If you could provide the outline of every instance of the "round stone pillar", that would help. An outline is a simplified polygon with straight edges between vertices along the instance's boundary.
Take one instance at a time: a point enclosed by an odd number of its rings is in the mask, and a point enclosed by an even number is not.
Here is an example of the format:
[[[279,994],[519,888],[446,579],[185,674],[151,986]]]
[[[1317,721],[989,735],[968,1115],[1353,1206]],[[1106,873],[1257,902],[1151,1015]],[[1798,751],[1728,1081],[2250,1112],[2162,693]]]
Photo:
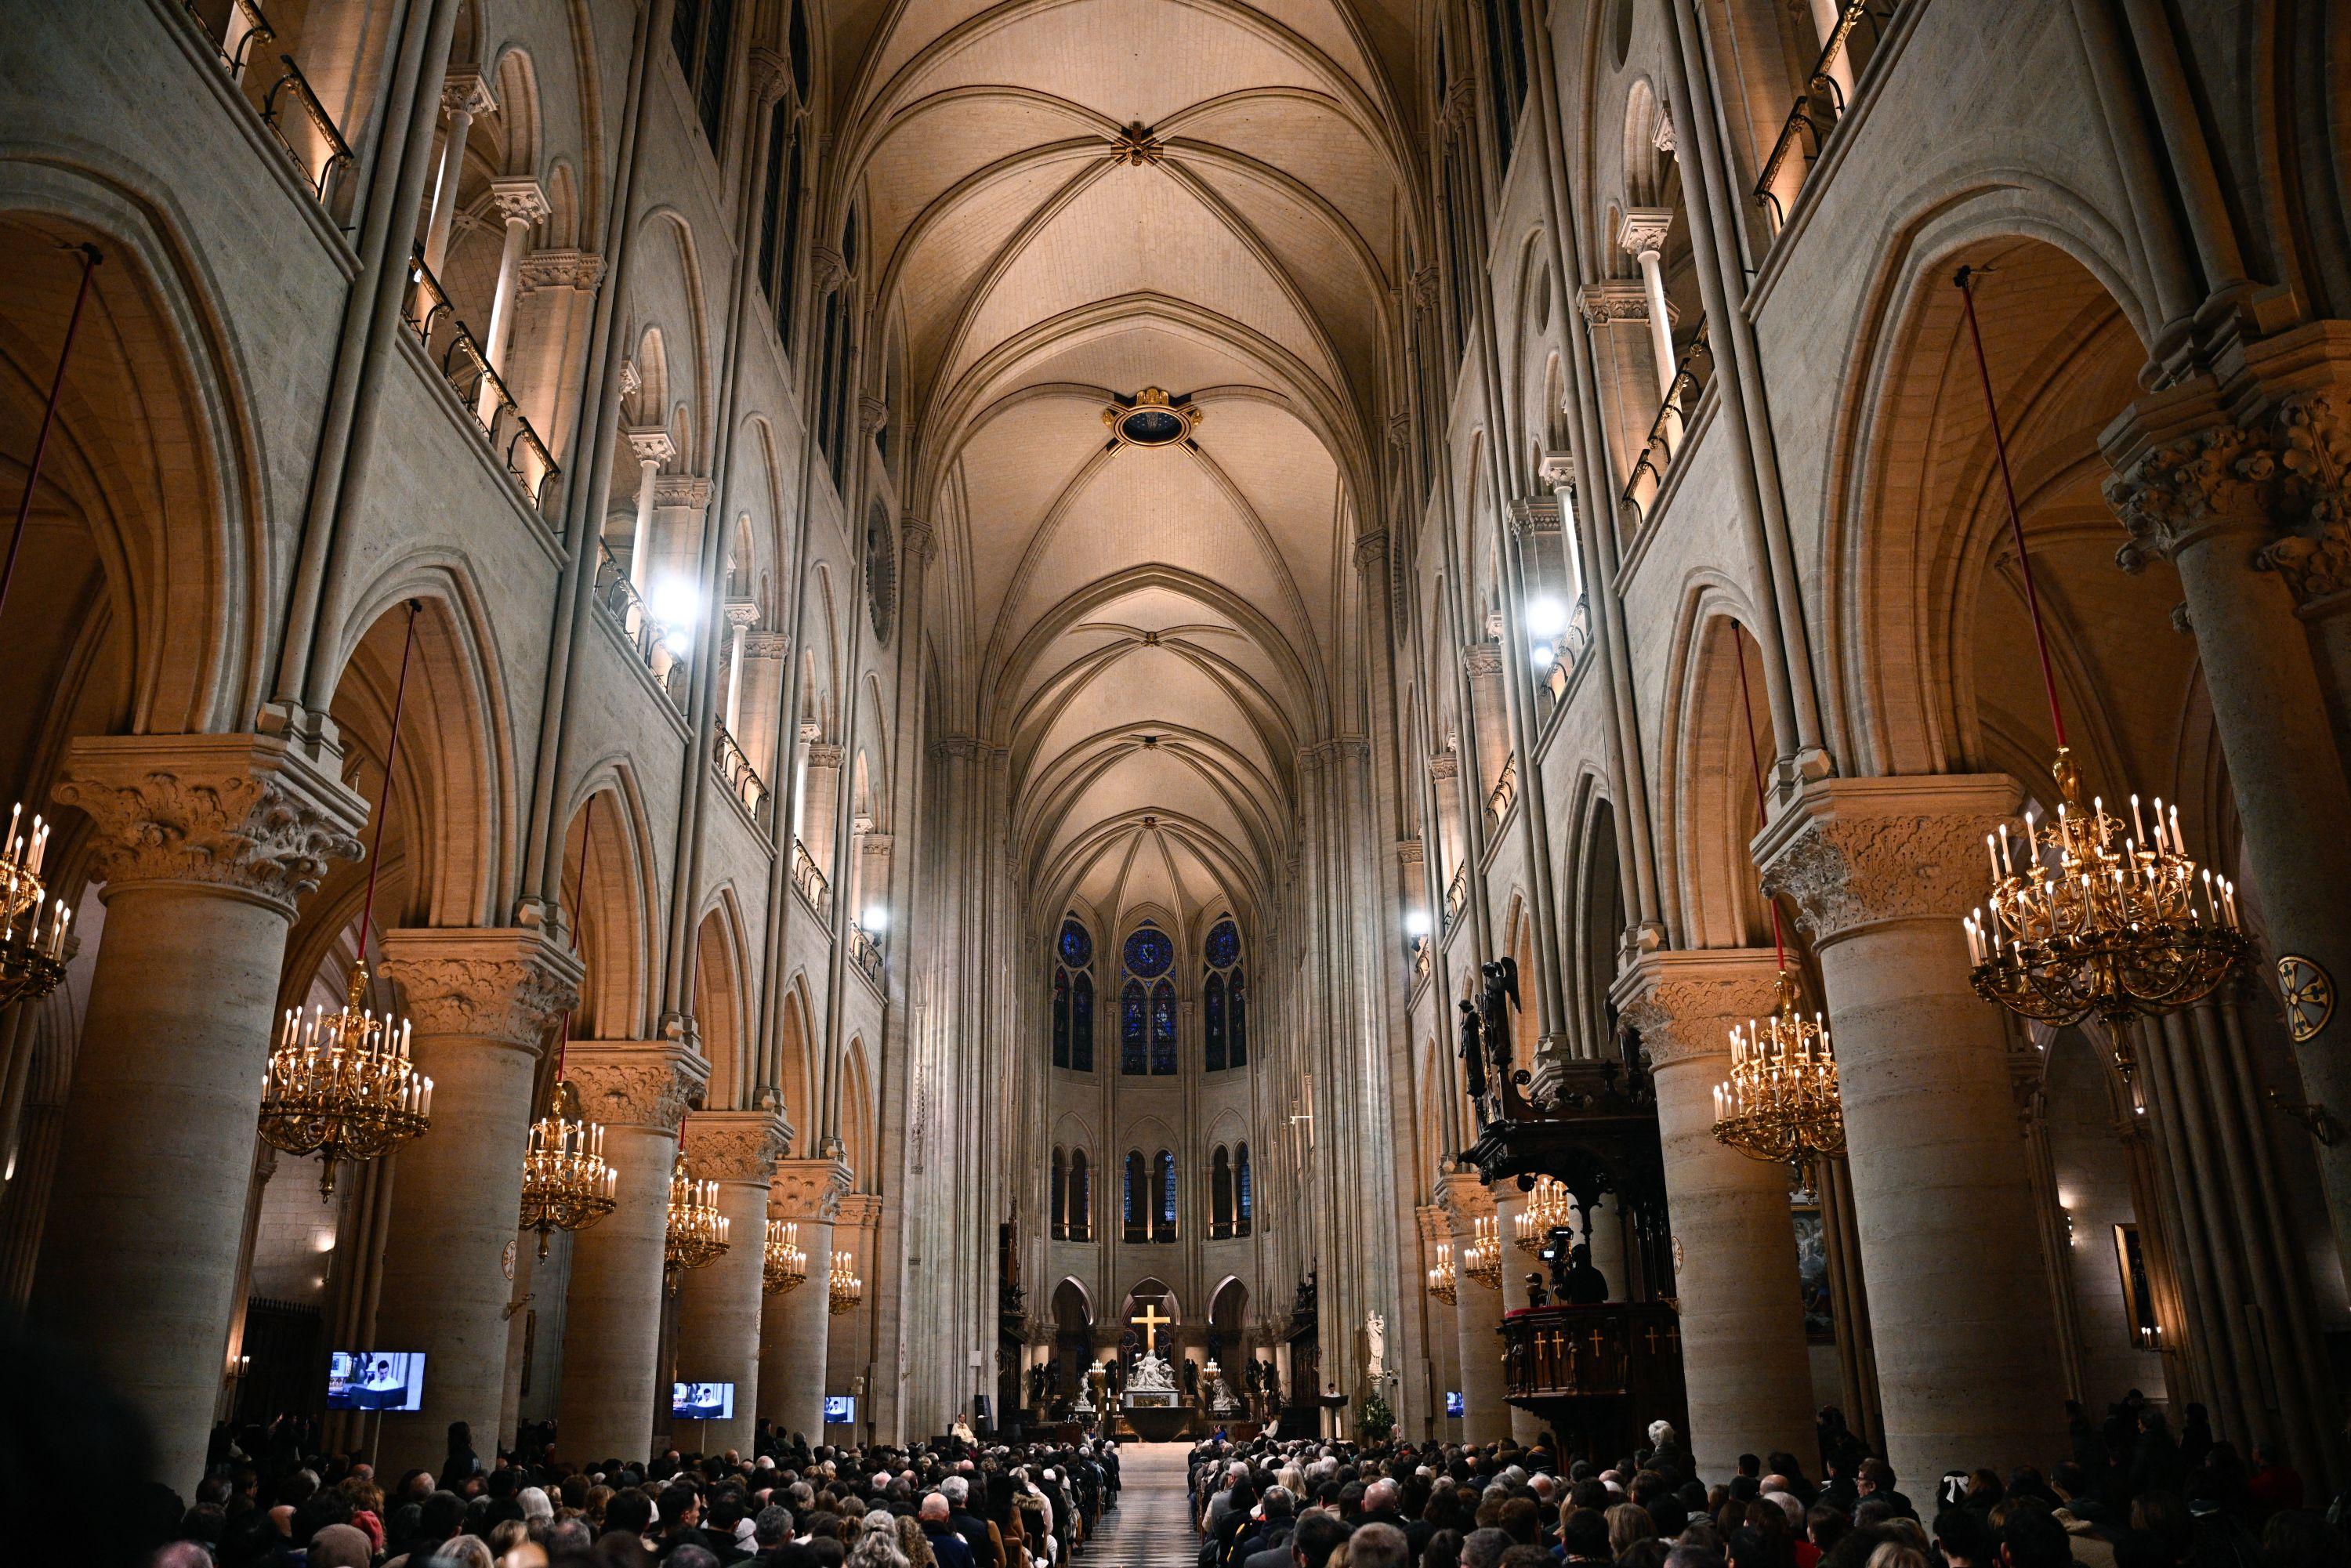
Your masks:
[[[434,1124],[400,1153],[382,1264],[375,1339],[381,1348],[423,1352],[428,1359],[420,1410],[381,1417],[378,1462],[394,1470],[440,1468],[451,1421],[468,1422],[476,1451],[488,1456],[510,1435],[502,1428],[511,1318],[516,1311],[521,1166],[531,1120],[534,1075],[550,1022],[577,999],[580,960],[543,933],[525,928],[401,929],[384,933],[382,973],[399,984],[413,1023],[414,1061],[434,1084]]]
[[[679,1381],[735,1384],[734,1415],[731,1419],[674,1423],[673,1437],[681,1448],[710,1454],[752,1454],[761,1364],[765,1231],[772,1167],[789,1142],[789,1129],[778,1112],[758,1110],[695,1112],[686,1119],[684,1150],[695,1176],[717,1183],[717,1207],[729,1222],[730,1249],[680,1281],[674,1375]]]
[[[852,1182],[849,1166],[832,1158],[778,1160],[775,1165],[768,1216],[798,1226],[798,1243],[807,1255],[807,1281],[791,1291],[767,1296],[763,1308],[758,1416],[768,1420],[779,1435],[800,1434],[813,1446],[823,1441],[822,1406],[830,1339],[829,1297],[826,1284],[838,1207]]]
[[[1503,1185],[1494,1191],[1496,1226],[1502,1244],[1502,1284],[1496,1292],[1496,1322],[1502,1314],[1529,1304],[1524,1275],[1544,1269],[1539,1259],[1517,1248],[1517,1221],[1526,1207],[1526,1195],[1513,1185]],[[1531,1412],[1515,1406],[1508,1406],[1510,1437],[1522,1448],[1531,1448],[1540,1439],[1543,1429],[1541,1421]],[[1498,1334],[1493,1343],[1494,1353],[1500,1355],[1503,1345]]]
[[[1471,1174],[1451,1174],[1438,1178],[1438,1198],[1451,1225],[1458,1281],[1456,1312],[1464,1411],[1461,1425],[1463,1441],[1473,1444],[1498,1442],[1511,1437],[1511,1408],[1505,1400],[1501,1340],[1499,1332],[1502,1299],[1499,1291],[1470,1278],[1466,1267],[1468,1249],[1474,1238],[1477,1218],[1495,1216],[1492,1194]]]
[[[2011,1073],[2009,1028],[2001,1011],[1972,991],[1960,916],[1986,895],[1985,833],[2021,810],[2019,786],[2004,775],[1817,780],[1757,838],[1769,887],[1793,898],[1816,943],[1840,1075],[1856,1220],[1880,1382],[1886,1455],[1899,1476],[1920,1486],[1945,1469],[1988,1465],[2003,1471],[2065,1451],[2064,1397],[2034,1199]]]
[[[90,818],[88,841],[108,912],[91,982],[29,1313],[32,1328],[85,1359],[148,1420],[156,1439],[157,1478],[187,1496],[202,1476],[213,1410],[223,1375],[266,1057],[274,1031],[286,941],[298,897],[313,890],[332,861],[356,859],[366,804],[340,782],[337,757],[268,736],[82,737],[68,748],[55,798]]]
[[[664,1301],[663,1262],[670,1183],[687,1100],[708,1072],[704,1060],[675,1041],[572,1041],[566,1066],[585,1115],[606,1128],[605,1155],[616,1172],[616,1210],[574,1236],[558,1418],[558,1453],[565,1460],[584,1464],[609,1458],[640,1462],[648,1458],[654,1427],[656,1385],[664,1399],[668,1392],[658,1366]]]
[[[1810,1355],[1804,1330],[1787,1166],[1749,1158],[1713,1138],[1713,1091],[1729,1076],[1729,1028],[1768,1016],[1776,999],[1774,955],[1758,950],[1648,952],[1617,989],[1625,1022],[1638,1030],[1653,1068],[1671,1226],[1679,1262],[1676,1271],[1691,1449],[1699,1475],[1715,1479],[1733,1475],[1740,1453],[1808,1452],[1815,1445]]]

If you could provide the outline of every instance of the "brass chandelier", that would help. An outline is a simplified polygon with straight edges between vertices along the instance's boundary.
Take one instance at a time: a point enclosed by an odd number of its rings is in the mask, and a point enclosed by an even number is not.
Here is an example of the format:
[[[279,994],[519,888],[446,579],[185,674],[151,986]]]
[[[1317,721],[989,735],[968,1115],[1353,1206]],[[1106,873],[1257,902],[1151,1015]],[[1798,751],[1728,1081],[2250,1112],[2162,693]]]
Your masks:
[[[1566,1187],[1555,1178],[1546,1175],[1538,1176],[1535,1186],[1529,1192],[1525,1205],[1514,1219],[1514,1247],[1527,1255],[1539,1257],[1549,1244],[1549,1234],[1555,1229],[1573,1228],[1573,1199]]]
[[[520,1224],[538,1236],[538,1257],[546,1259],[554,1230],[578,1231],[610,1215],[616,1208],[616,1172],[603,1156],[604,1127],[586,1120],[578,1106],[576,1090],[561,1077],[560,1058],[546,1113],[530,1127],[523,1170]]]
[[[1439,1242],[1437,1247],[1437,1262],[1426,1270],[1426,1291],[1430,1296],[1448,1305],[1458,1301],[1458,1278],[1451,1242]]]
[[[766,1223],[763,1270],[763,1291],[768,1294],[789,1293],[806,1282],[808,1260],[806,1251],[797,1244],[797,1223],[769,1218]]]
[[[853,1255],[845,1250],[836,1249],[831,1256],[828,1282],[828,1315],[838,1316],[854,1311],[862,1301],[862,1281],[855,1272]]]
[[[1989,903],[1963,919],[1971,956],[1970,981],[1980,995],[2031,1019],[2063,1026],[2094,1014],[2109,1025],[2175,1009],[2210,995],[2249,948],[2230,880],[2199,870],[2186,850],[2175,809],[2156,799],[2150,823],[2133,795],[2129,825],[2105,812],[2099,796],[2085,810],[2067,735],[1976,311],[1970,267],[1955,274],[1979,372],[2055,743],[2052,773],[2060,795],[2053,819],[2036,824],[2028,811],[2021,836],[2012,841],[2007,823],[1987,840],[1993,885]],[[2126,1074],[2134,1065],[2126,1030],[2114,1032],[2117,1063]]]
[[[664,1270],[673,1294],[684,1271],[705,1267],[730,1249],[729,1221],[716,1207],[717,1183],[695,1177],[687,1162],[681,1155],[674,1170],[669,1199],[664,1246]]]
[[[65,974],[64,948],[71,915],[61,899],[48,899],[40,870],[52,828],[36,814],[26,833],[18,832],[24,809],[20,803],[14,809],[6,839],[0,841],[0,1009],[21,1000],[34,1000],[50,994]]]
[[[1503,1270],[1503,1250],[1499,1233],[1499,1219],[1493,1216],[1481,1216],[1474,1218],[1474,1237],[1463,1253],[1460,1272],[1489,1289],[1499,1290]]]
[[[321,1199],[331,1197],[339,1163],[377,1158],[425,1131],[430,1120],[433,1083],[410,1061],[410,1024],[364,1006],[370,977],[366,956],[385,821],[419,606],[411,601],[385,756],[385,800],[377,807],[368,879],[345,1005],[330,1016],[315,1005],[307,1019],[298,1007],[287,1009],[266,1068],[258,1133],[275,1149],[298,1156],[319,1153],[323,1163]]]

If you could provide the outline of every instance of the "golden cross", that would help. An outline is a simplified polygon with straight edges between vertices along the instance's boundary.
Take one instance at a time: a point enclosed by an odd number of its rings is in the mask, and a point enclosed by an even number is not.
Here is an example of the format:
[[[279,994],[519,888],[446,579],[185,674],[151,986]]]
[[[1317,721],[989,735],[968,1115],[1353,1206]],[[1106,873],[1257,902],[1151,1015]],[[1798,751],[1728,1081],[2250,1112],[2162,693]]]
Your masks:
[[[1144,1327],[1146,1337],[1145,1354],[1155,1354],[1155,1343],[1156,1328],[1173,1324],[1173,1317],[1158,1314],[1155,1303],[1146,1303],[1141,1314],[1130,1320],[1134,1325]]]

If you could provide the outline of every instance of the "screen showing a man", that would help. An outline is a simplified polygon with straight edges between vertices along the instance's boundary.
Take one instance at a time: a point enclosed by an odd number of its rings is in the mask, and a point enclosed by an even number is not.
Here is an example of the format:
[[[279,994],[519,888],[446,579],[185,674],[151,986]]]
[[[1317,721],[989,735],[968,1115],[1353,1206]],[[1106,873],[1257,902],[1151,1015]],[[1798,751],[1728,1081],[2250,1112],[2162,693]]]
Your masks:
[[[1465,1414],[1465,1402],[1463,1394],[1458,1391],[1447,1391],[1446,1395],[1446,1415],[1451,1417],[1459,1417]]]
[[[331,1409],[412,1412],[421,1409],[425,1356],[423,1353],[333,1352],[330,1358],[327,1406]]]
[[[827,1396],[823,1402],[823,1419],[827,1425],[853,1424],[856,1418],[856,1402],[853,1396]]]
[[[679,1382],[673,1385],[673,1414],[675,1418],[695,1420],[723,1420],[732,1418],[735,1385],[731,1383]]]

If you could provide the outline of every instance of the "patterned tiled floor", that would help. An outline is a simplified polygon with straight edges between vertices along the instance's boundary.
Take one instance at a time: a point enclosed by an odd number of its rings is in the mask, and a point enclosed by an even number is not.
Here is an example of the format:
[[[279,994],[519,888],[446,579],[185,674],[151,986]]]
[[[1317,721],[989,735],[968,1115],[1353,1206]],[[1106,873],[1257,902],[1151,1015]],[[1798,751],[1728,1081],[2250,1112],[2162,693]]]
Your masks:
[[[1118,1506],[1105,1517],[1102,1528],[1078,1559],[1076,1568],[1195,1568],[1200,1541],[1191,1527],[1186,1487],[1188,1444],[1177,1442],[1156,1444],[1132,1442],[1120,1445],[1122,1489]]]

